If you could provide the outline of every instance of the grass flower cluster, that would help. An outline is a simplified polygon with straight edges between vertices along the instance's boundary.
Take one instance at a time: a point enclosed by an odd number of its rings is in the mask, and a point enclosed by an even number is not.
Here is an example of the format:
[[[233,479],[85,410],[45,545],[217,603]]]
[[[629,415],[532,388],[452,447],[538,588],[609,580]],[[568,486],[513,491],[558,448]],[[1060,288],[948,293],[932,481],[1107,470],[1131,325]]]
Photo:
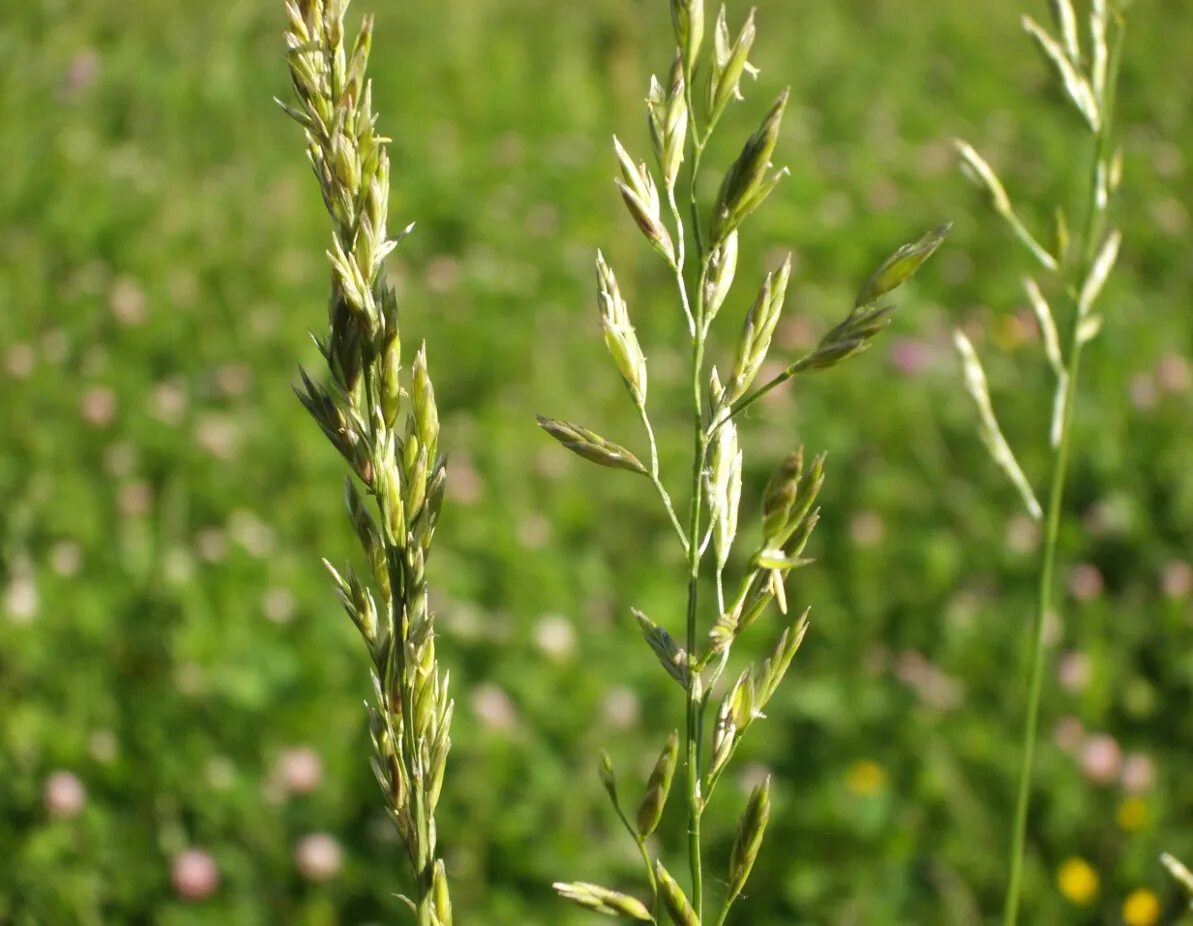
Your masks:
[[[351,470],[344,487],[345,506],[369,570],[362,576],[350,567],[341,572],[325,561],[345,611],[360,633],[370,658],[374,697],[369,709],[375,774],[410,860],[413,888],[409,902],[421,926],[451,926],[452,914],[444,865],[437,853],[435,818],[450,742],[451,705],[447,676],[437,662],[433,616],[428,605],[426,565],[443,498],[446,472],[438,453],[439,423],[424,345],[413,358],[408,377],[403,369],[397,300],[383,273],[383,262],[399,241],[388,236],[389,163],[385,138],[377,134],[367,70],[373,23],[367,17],[351,47],[345,42],[344,17],[349,0],[293,0],[288,3],[287,56],[298,106],[281,105],[305,130],[308,155],[333,227],[330,260],[332,281],[327,335],[315,339],[327,367],[325,385],[302,372],[298,397]]]
[[[895,251],[865,282],[845,317],[808,353],[759,383],[782,314],[792,273],[790,256],[760,283],[741,329],[725,346],[723,368],[710,359],[723,334],[713,325],[735,288],[740,231],[788,174],[773,165],[789,95],[785,91],[774,101],[725,173],[713,202],[701,202],[699,192],[705,149],[722,118],[742,98],[742,80],[758,72],[749,61],[757,31],[752,11],[735,31],[724,6],[709,24],[702,0],[672,0],[674,55],[664,79],[651,78],[646,105],[654,166],[634,156],[614,137],[617,190],[633,222],[674,279],[678,323],[686,333],[690,354],[691,453],[685,518],[680,519],[660,468],[655,428],[647,407],[649,368],[632,322],[630,305],[604,255],[596,255],[597,312],[605,345],[642,423],[649,451],[645,459],[582,425],[540,416],[540,426],[566,448],[597,464],[643,476],[653,485],[685,556],[686,620],[671,629],[639,610],[633,612],[645,642],[680,692],[683,724],[664,743],[634,815],[625,810],[611,759],[602,754],[599,775],[617,815],[643,858],[648,900],[588,882],[557,882],[560,895],[592,910],[648,923],[667,918],[678,926],[724,923],[746,886],[763,841],[771,811],[771,779],[756,784],[743,809],[730,856],[717,871],[722,895],[707,909],[702,818],[747,729],[762,718],[808,630],[808,612],[789,614],[785,587],[789,574],[811,562],[803,554],[820,516],[816,501],[825,477],[825,457],[795,449],[774,473],[761,499],[743,509],[743,452],[737,423],[740,415],[768,392],[799,375],[826,370],[867,349],[891,318],[889,297],[940,247],[948,228],[942,227]],[[684,885],[650,849],[676,779],[686,815],[688,876]],[[730,684],[723,686],[737,640],[775,604],[784,622],[768,659],[742,668]]]
[[[1062,205],[1055,207],[1056,224],[1052,242],[1047,246],[1025,223],[996,172],[969,143],[956,142],[964,170],[984,193],[992,209],[1035,260],[1042,285],[1034,275],[1024,278],[1023,288],[1040,326],[1046,361],[1056,380],[1048,438],[1051,452],[1047,494],[1042,505],[1030,478],[1025,474],[997,421],[983,369],[973,344],[960,329],[954,335],[963,364],[966,386],[979,411],[979,433],[994,461],[1011,480],[1030,515],[1045,524],[1033,635],[1020,773],[1015,803],[1004,919],[1006,926],[1017,923],[1038,723],[1046,659],[1046,625],[1053,608],[1054,575],[1083,349],[1100,333],[1103,319],[1094,309],[1117,260],[1122,235],[1111,223],[1112,206],[1122,178],[1122,156],[1114,141],[1115,92],[1125,32],[1121,12],[1108,0],[1092,0],[1083,30],[1073,0],[1052,0],[1055,35],[1030,17],[1024,17],[1023,26],[1045,57],[1088,137],[1088,177],[1083,192],[1083,211],[1076,236]]]

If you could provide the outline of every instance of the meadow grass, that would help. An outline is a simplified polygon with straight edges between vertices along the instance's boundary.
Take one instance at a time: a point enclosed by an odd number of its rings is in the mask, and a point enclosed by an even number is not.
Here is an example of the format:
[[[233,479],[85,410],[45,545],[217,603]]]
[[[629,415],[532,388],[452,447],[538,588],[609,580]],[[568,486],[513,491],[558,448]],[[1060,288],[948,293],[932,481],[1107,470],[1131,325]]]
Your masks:
[[[1071,0],[1057,0],[1051,5],[1056,37],[1027,15],[1023,26],[1054,68],[1056,77],[1090,137],[1078,230],[1072,233],[1065,204],[1055,205],[1053,241],[1047,246],[1023,223],[1006,189],[988,163],[966,142],[957,142],[964,169],[986,195],[993,210],[1037,262],[1047,281],[1048,298],[1033,276],[1024,277],[1024,289],[1039,326],[1045,358],[1056,380],[1048,442],[1052,452],[1044,508],[1037,500],[1029,478],[1024,474],[994,415],[986,379],[974,347],[961,329],[954,337],[964,366],[967,389],[979,408],[982,442],[1016,487],[1030,516],[1044,523],[1019,777],[1016,794],[1003,921],[1006,926],[1018,923],[1040,710],[1047,658],[1048,623],[1056,617],[1053,610],[1057,550],[1066,487],[1079,375],[1084,347],[1098,336],[1104,319],[1093,310],[1117,261],[1122,238],[1120,231],[1112,226],[1111,210],[1122,179],[1123,154],[1115,139],[1115,96],[1126,30],[1120,10],[1105,0],[1092,0],[1084,31]],[[1067,310],[1059,325],[1048,299],[1061,302]]]
[[[790,94],[782,91],[726,171],[713,202],[702,204],[699,193],[705,148],[726,111],[743,97],[743,81],[758,75],[750,61],[757,32],[753,10],[731,31],[726,5],[707,25],[703,0],[672,0],[674,55],[666,78],[651,77],[646,107],[655,169],[630,154],[615,135],[613,145],[620,176],[614,181],[631,220],[674,278],[678,320],[685,324],[690,354],[690,411],[693,423],[686,527],[681,523],[660,470],[659,450],[648,406],[648,365],[614,272],[600,251],[596,259],[597,307],[605,345],[641,421],[649,449],[646,464],[626,448],[580,425],[540,416],[539,425],[565,447],[595,464],[644,476],[652,482],[686,561],[686,621],[673,632],[637,608],[633,612],[643,638],[684,697],[683,734],[671,732],[646,782],[636,816],[624,811],[611,757],[602,753],[599,774],[613,808],[644,861],[648,901],[590,882],[556,882],[560,895],[587,909],[640,921],[659,922],[664,910],[676,926],[725,923],[755,866],[771,814],[769,775],[754,786],[741,813],[719,900],[705,914],[705,851],[701,826],[710,800],[749,727],[758,720],[781,684],[807,631],[809,610],[789,616],[785,584],[790,573],[813,562],[803,554],[821,514],[816,502],[825,478],[824,454],[806,462],[803,446],[792,451],[770,478],[758,507],[759,535],[744,558],[734,555],[742,496],[743,455],[736,421],[761,398],[795,377],[827,370],[866,350],[892,319],[888,295],[907,281],[942,244],[949,228],[944,225],[896,251],[865,280],[846,316],[807,353],[760,380],[784,306],[792,273],[792,255],[765,277],[747,313],[724,376],[712,360],[714,321],[734,289],[741,229],[790,173],[772,164]],[[648,843],[662,818],[682,755],[688,884],[682,887]],[[785,625],[767,659],[747,665],[730,685],[719,686],[740,636],[775,604]],[[720,699],[710,731],[707,711],[715,695]],[[715,599],[701,607],[701,591],[710,585]]]
[[[370,684],[358,630],[334,612],[318,557],[344,558],[359,545],[336,490],[345,466],[289,390],[297,357],[316,379],[325,362],[309,339],[328,287],[328,216],[294,131],[268,101],[289,95],[277,6],[244,0],[194,4],[50,0],[5,11],[1,173],[0,352],[0,612],[0,918],[20,923],[363,923],[401,920],[406,855],[368,769]],[[757,88],[709,142],[708,164],[729,165],[768,103],[792,84],[779,147],[791,174],[739,241],[738,289],[782,263],[767,242],[791,242],[794,282],[770,353],[801,356],[840,320],[878,254],[944,214],[957,220],[949,242],[867,358],[805,390],[775,389],[743,419],[742,525],[798,433],[830,455],[810,566],[788,590],[792,611],[815,605],[814,626],[770,705],[767,736],[745,736],[703,820],[710,899],[716,899],[741,809],[763,768],[773,773],[767,839],[734,915],[755,925],[974,923],[1001,905],[1023,690],[1018,658],[1037,593],[1038,525],[1006,511],[1012,494],[973,436],[974,409],[959,386],[949,331],[966,317],[1008,441],[1037,486],[1052,454],[1042,434],[1054,383],[1020,279],[1037,266],[967,202],[948,137],[961,134],[996,167],[1029,229],[1047,229],[1074,161],[1074,123],[1055,117],[1064,93],[1023,36],[1018,9],[994,0],[813,4],[760,0]],[[593,338],[593,245],[604,244],[648,359],[661,471],[682,506],[690,455],[689,359],[671,275],[609,196],[611,132],[639,157],[650,153],[641,107],[645,63],[671,59],[667,4],[620,0],[405,0],[375,7],[379,46],[368,65],[394,165],[392,215],[420,220],[386,269],[401,298],[407,365],[426,336],[452,478],[432,557],[433,601],[458,703],[438,831],[457,909],[491,924],[592,922],[590,912],[561,903],[547,885],[561,873],[627,889],[644,867],[632,841],[606,823],[607,797],[591,780],[593,754],[607,746],[633,805],[680,713],[675,683],[642,648],[631,606],[670,627],[687,564],[647,480],[623,472],[594,487],[592,465],[539,436],[526,410],[564,414],[648,456],[636,409]],[[1055,594],[1068,617],[1043,694],[1022,917],[1050,923],[1120,922],[1124,900],[1146,887],[1173,917],[1186,898],[1155,862],[1162,849],[1189,861],[1190,714],[1178,709],[1190,687],[1189,550],[1193,548],[1188,315],[1193,87],[1185,75],[1193,18],[1134,15],[1118,106],[1125,169],[1116,216],[1126,242],[1108,290],[1105,332],[1084,358]],[[680,772],[655,839],[678,881],[687,881]],[[1074,856],[1097,876],[1097,892],[1079,905],[1059,890],[1058,874]],[[720,310],[727,356],[754,294],[752,285]],[[765,660],[774,639],[752,630],[734,644],[735,659]],[[173,883],[173,867],[217,873],[200,896]],[[338,865],[311,867],[307,846],[339,845]]]
[[[386,258],[410,229],[397,238],[388,237],[389,179],[388,139],[377,134],[367,67],[372,41],[372,19],[367,17],[350,45],[343,26],[349,0],[296,0],[288,3],[287,56],[298,106],[280,105],[305,130],[308,156],[333,226],[328,334],[315,340],[327,367],[328,386],[319,385],[302,370],[298,398],[351,470],[344,482],[345,509],[372,575],[362,579],[350,566],[342,573],[324,559],[345,611],[359,632],[370,656],[373,700],[369,708],[374,774],[409,857],[413,897],[406,899],[421,926],[452,926],[452,910],[444,863],[438,852],[435,814],[445,774],[454,706],[448,694],[448,677],[436,660],[434,616],[429,606],[425,566],[444,497],[446,466],[439,454],[439,418],[423,344],[412,362],[408,382],[404,376],[397,295],[382,273]]]

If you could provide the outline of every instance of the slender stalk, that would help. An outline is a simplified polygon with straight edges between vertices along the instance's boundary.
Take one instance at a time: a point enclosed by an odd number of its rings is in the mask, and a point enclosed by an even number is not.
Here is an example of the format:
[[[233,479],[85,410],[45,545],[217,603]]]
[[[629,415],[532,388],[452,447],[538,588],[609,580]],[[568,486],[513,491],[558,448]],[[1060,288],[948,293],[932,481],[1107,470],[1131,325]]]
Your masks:
[[[650,463],[649,476],[662,502],[670,520],[686,553],[688,548],[688,542],[687,537],[676,513],[670,496],[660,478],[659,461],[656,439],[644,403],[638,403],[637,407],[648,438],[650,453]]]
[[[635,841],[645,866],[649,888],[652,896],[651,909],[656,921],[660,920],[660,899],[657,880],[651,858],[646,846],[646,840],[635,835]]]
[[[686,650],[689,660],[697,660],[697,624],[702,557],[705,545],[701,541],[701,511],[703,503],[704,469],[708,440],[703,411],[704,355],[708,329],[704,315],[704,282],[707,272],[707,259],[701,226],[698,198],[698,181],[702,156],[707,137],[700,135],[692,93],[692,74],[690,69],[685,78],[685,92],[691,128],[692,151],[689,184],[689,201],[698,275],[694,305],[690,313],[694,323],[692,351],[693,451],[687,554],[688,558],[688,590],[686,620]],[[691,901],[698,923],[703,921],[703,878],[701,824],[704,804],[701,792],[701,750],[705,695],[698,687],[699,673],[693,672],[689,677],[685,711],[686,794],[688,805],[688,850],[691,881]],[[680,242],[684,240],[684,230],[672,187],[668,192]],[[681,263],[676,266],[677,282],[685,309],[690,303]]]
[[[1075,285],[1070,289],[1073,313],[1068,364],[1065,370],[1059,437],[1054,455],[1047,506],[1029,677],[1028,700],[1023,734],[1022,757],[1016,793],[1008,883],[1003,918],[1004,926],[1017,926],[1027,832],[1027,825],[1046,658],[1046,623],[1051,609],[1060,521],[1062,515],[1080,368],[1085,340],[1081,333],[1084,308],[1080,301],[1095,260],[1108,203],[1101,191],[1100,170],[1105,169],[1114,112],[1114,95],[1123,47],[1124,27],[1120,18],[1111,50],[1105,97],[1102,101],[1100,126],[1094,134],[1088,206],[1082,241],[1082,252]],[[1063,272],[1055,261],[1052,265],[1058,276]]]
[[[1063,501],[1078,369],[1081,351],[1080,339],[1074,338],[1075,343],[1065,391],[1061,435],[1054,462],[1047,510],[1042,569],[1039,578],[1038,597],[1030,671],[1027,714],[1024,727],[1022,760],[1018,782],[1014,817],[1009,879],[1004,916],[1005,926],[1014,926],[1017,922],[1031,785],[1044,673],[1047,616],[1050,610],[1058,534]]]
[[[693,417],[694,430],[688,541],[688,589],[686,619],[686,651],[692,660],[696,660],[699,588],[702,554],[700,513],[703,502],[703,467],[708,444],[703,417],[703,375],[705,340],[703,333],[703,307],[702,286],[698,286],[696,297],[696,334],[693,340],[692,363]],[[692,888],[691,900],[698,919],[702,916],[703,884],[701,850],[701,820],[703,809],[700,780],[701,706],[702,693],[697,687],[698,674],[692,672],[686,696],[685,752],[686,756],[686,792],[688,803],[688,846]]]

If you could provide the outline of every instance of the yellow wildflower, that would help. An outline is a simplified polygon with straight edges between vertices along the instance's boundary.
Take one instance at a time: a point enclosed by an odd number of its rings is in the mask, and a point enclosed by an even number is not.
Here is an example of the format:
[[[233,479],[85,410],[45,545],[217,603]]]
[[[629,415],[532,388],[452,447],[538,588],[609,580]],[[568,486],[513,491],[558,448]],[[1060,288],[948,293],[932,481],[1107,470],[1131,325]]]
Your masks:
[[[1057,883],[1061,894],[1070,902],[1076,905],[1087,905],[1096,898],[1099,888],[1099,877],[1095,870],[1085,861],[1079,858],[1070,858],[1063,863],[1058,872]]]
[[[881,766],[870,760],[860,760],[852,763],[847,772],[847,786],[851,792],[862,795],[872,795],[880,791],[885,783],[885,773]]]
[[[1149,817],[1147,805],[1144,800],[1138,797],[1128,797],[1119,804],[1116,813],[1116,822],[1121,829],[1127,832],[1134,832],[1140,830],[1147,824]]]
[[[1155,895],[1147,889],[1141,888],[1132,892],[1126,899],[1122,908],[1122,914],[1126,926],[1155,926],[1161,914],[1161,907]]]

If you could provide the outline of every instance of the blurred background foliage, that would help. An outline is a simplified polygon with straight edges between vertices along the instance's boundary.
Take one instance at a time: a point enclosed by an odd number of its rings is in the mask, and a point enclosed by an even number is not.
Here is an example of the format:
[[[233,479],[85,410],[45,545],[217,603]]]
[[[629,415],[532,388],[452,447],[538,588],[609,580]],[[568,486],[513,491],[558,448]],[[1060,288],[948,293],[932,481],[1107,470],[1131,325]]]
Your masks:
[[[405,868],[366,767],[365,661],[318,565],[352,548],[340,510],[341,466],[289,391],[297,361],[315,361],[306,331],[324,324],[327,224],[295,130],[269,100],[288,96],[277,4],[6,0],[0,22],[0,498],[0,922],[18,924],[397,923]],[[813,628],[788,681],[711,813],[712,873],[722,869],[745,788],[766,768],[777,774],[770,839],[736,924],[989,923],[1001,897],[1038,532],[980,448],[946,335],[953,324],[973,324],[1008,431],[1030,475],[1041,473],[1050,382],[1018,281],[1030,267],[957,172],[948,139],[963,135],[988,156],[1037,228],[1085,169],[1081,135],[1017,22],[1047,9],[992,0],[760,0],[757,84],[729,118],[708,163],[724,165],[782,85],[794,90],[780,151],[793,173],[744,237],[739,280],[757,277],[792,247],[797,268],[777,356],[798,352],[846,310],[857,283],[888,250],[946,218],[957,222],[951,241],[909,290],[891,332],[868,356],[769,400],[743,427],[749,500],[795,442],[830,452],[823,519],[791,597],[813,607]],[[391,264],[404,301],[406,342],[426,336],[450,453],[450,500],[431,570],[460,707],[441,825],[463,923],[589,923],[551,895],[550,880],[580,876],[633,888],[636,856],[608,811],[594,772],[597,749],[609,747],[631,794],[682,706],[627,618],[630,603],[678,624],[683,565],[653,497],[636,480],[588,470],[536,431],[535,411],[572,418],[635,447],[640,432],[598,339],[590,258],[601,245],[617,269],[649,357],[665,467],[678,491],[689,446],[682,402],[683,329],[661,268],[637,238],[612,189],[611,133],[645,152],[644,85],[668,61],[669,24],[664,0],[358,0],[378,17],[372,70],[383,129],[394,138],[394,223],[419,222]],[[1190,230],[1193,18],[1181,3],[1135,3],[1123,75],[1124,253],[1082,391],[1063,552],[1063,619],[1056,623],[1025,900],[1026,924],[1176,923],[1182,903],[1156,862],[1161,849],[1193,857],[1193,424]],[[726,307],[719,337],[731,346],[745,303]],[[679,853],[678,820],[666,819],[662,844]],[[764,621],[751,636],[761,653],[778,632]]]

